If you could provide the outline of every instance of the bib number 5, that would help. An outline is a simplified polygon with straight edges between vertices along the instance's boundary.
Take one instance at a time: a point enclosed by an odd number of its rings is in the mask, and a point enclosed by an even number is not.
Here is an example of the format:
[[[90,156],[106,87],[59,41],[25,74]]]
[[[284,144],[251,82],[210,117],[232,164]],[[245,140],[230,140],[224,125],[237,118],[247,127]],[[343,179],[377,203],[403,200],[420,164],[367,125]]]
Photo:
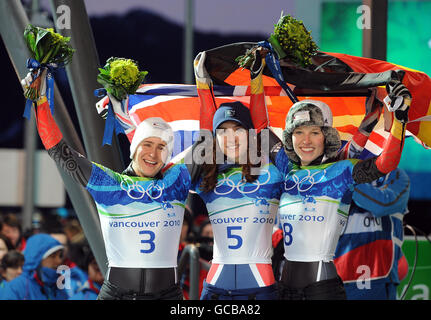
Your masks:
[[[243,240],[239,235],[235,234],[233,234],[233,231],[240,230],[243,228],[240,226],[228,226],[227,229],[227,238],[229,239],[233,239],[237,242],[233,245],[228,245],[228,248],[231,249],[238,249],[242,246]]]

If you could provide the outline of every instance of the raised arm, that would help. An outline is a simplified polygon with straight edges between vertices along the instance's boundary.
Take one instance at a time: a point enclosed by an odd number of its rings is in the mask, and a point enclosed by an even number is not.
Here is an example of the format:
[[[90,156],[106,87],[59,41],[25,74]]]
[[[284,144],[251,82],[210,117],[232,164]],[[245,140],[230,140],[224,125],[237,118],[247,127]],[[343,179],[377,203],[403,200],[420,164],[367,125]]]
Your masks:
[[[37,101],[36,116],[37,127],[40,137],[45,148],[52,159],[66,172],[71,175],[74,180],[85,187],[89,180],[92,168],[92,163],[73,149],[63,140],[63,136],[52,115],[45,95]]]
[[[395,213],[405,213],[406,211],[410,190],[410,181],[408,175],[402,169],[397,169],[387,174],[383,181],[377,185],[373,183],[361,184],[355,186],[353,195],[353,199],[358,206],[372,213],[374,216],[379,217]]]
[[[250,95],[250,112],[252,120],[257,132],[260,132],[264,129],[269,131],[269,147],[267,151],[272,162],[275,163],[278,152],[283,148],[283,144],[279,137],[269,128],[269,118],[265,98],[263,82],[262,76],[265,65],[266,64],[264,56],[261,55],[260,50],[255,51],[256,56],[253,64],[250,69],[251,86]]]
[[[199,52],[194,61],[194,71],[198,96],[200,104],[200,120],[199,124],[200,128],[199,136],[196,142],[190,147],[175,157],[172,161],[174,163],[184,162],[191,177],[192,182],[196,182],[200,177],[202,170],[202,164],[206,161],[212,161],[212,132],[213,116],[217,109],[213,91],[213,86],[212,81],[205,67],[206,52]]]
[[[212,131],[212,124],[213,116],[216,110],[217,109],[213,92],[213,85],[208,73],[206,70],[205,65],[206,52],[200,52],[196,57],[194,61],[194,72],[196,81],[196,85],[199,99],[200,103],[200,129]]]
[[[391,104],[390,108],[394,115],[394,117],[390,133],[384,145],[382,153],[377,157],[359,162],[353,167],[353,177],[356,183],[367,183],[377,179],[382,176],[396,169],[400,160],[404,142],[406,126],[408,119],[408,112],[411,101],[411,95],[407,88],[399,81],[393,81],[387,85],[388,96],[391,100]]]
[[[378,122],[380,117],[383,105],[377,98],[377,88],[371,88],[371,94],[366,100],[366,112],[364,117],[356,132],[352,137],[340,151],[338,155],[338,159],[342,160],[347,159],[359,158],[366,144],[371,133]]]
[[[250,87],[250,112],[253,123],[255,129],[259,132],[269,126],[269,119],[265,99],[263,80],[262,76],[264,67],[266,63],[264,57],[261,57],[260,51],[258,49],[255,53],[256,56],[253,65],[251,66],[250,73],[251,80]]]

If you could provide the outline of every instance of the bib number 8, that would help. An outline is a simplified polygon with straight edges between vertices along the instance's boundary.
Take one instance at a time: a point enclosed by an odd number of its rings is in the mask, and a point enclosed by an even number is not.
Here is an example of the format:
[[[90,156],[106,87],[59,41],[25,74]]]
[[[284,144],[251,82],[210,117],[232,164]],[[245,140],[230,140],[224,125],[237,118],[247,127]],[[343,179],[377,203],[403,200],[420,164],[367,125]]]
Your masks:
[[[284,240],[284,244],[287,246],[291,245],[293,241],[292,233],[293,229],[292,225],[289,223],[284,223],[283,226]]]
[[[227,238],[229,239],[233,239],[237,242],[236,243],[235,245],[228,245],[228,248],[231,249],[238,249],[242,246],[243,240],[240,236],[232,233],[232,231],[236,230],[240,230],[243,228],[240,226],[228,226],[227,229]]]
[[[148,249],[141,249],[140,252],[143,253],[152,253],[155,249],[155,242],[154,244],[155,237],[155,233],[149,230],[141,230],[143,231],[139,231],[139,234],[148,236],[147,239],[141,240],[142,245],[143,244],[146,244],[146,246]],[[148,247],[149,244],[149,248]]]

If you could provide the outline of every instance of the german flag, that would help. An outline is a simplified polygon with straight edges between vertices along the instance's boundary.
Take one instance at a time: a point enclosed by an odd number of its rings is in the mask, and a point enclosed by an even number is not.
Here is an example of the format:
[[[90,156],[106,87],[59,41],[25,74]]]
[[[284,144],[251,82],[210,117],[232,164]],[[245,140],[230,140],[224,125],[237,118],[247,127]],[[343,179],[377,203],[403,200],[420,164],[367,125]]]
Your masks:
[[[422,72],[384,61],[359,57],[338,53],[318,52],[312,59],[312,65],[305,69],[288,63],[282,60],[280,62],[283,76],[288,85],[300,100],[311,98],[325,101],[331,108],[334,115],[334,125],[338,130],[343,140],[348,140],[356,130],[365,113],[365,99],[370,93],[368,89],[374,87],[378,87],[378,97],[383,99],[386,94],[385,85],[394,77],[400,78],[404,84],[410,91],[413,97],[409,113],[408,134],[415,136],[425,146],[431,146],[431,80],[429,76]],[[244,54],[249,49],[257,45],[257,43],[244,42],[231,44],[206,51],[206,57],[205,66],[215,86],[244,86],[250,84],[250,71],[239,68],[235,61],[236,57]],[[283,94],[277,94],[277,88],[281,89],[268,67],[263,70],[263,79],[270,124],[274,128],[283,128],[285,116],[293,102]],[[383,118],[376,127],[375,131],[380,133],[380,137],[373,134],[370,138],[379,147],[385,136],[384,129],[389,130],[391,122],[391,114],[385,111],[386,127]],[[373,153],[379,153],[378,147]]]
[[[408,134],[415,136],[417,141],[425,146],[431,146],[431,79],[425,73],[387,62],[337,53],[318,52],[312,59],[313,65],[305,69],[280,61],[283,76],[289,87],[299,100],[312,98],[324,101],[331,107],[334,117],[334,126],[340,133],[341,139],[345,142],[350,141],[364,117],[365,113],[366,98],[370,95],[370,88],[378,87],[378,96],[382,101],[386,94],[385,85],[394,77],[402,78],[402,81],[410,91],[413,97],[409,113]],[[115,115],[131,141],[135,126],[148,117],[161,117],[171,124],[175,132],[177,141],[174,155],[182,151],[195,141],[199,128],[208,128],[213,124],[209,120],[207,114],[202,112],[202,104],[209,104],[208,110],[209,114],[222,103],[234,100],[240,101],[249,107],[252,88],[249,70],[239,68],[235,59],[257,44],[248,42],[231,44],[205,51],[204,68],[212,84],[201,82],[197,74],[197,85],[171,84],[147,84],[140,87],[135,95],[130,95],[126,102],[127,111]],[[293,103],[274,78],[266,66],[263,71],[263,81],[269,124],[277,134],[281,134],[287,113]],[[374,155],[380,154],[383,144],[389,133],[393,115],[386,110],[370,136],[365,149]],[[108,103],[105,97],[102,107]]]

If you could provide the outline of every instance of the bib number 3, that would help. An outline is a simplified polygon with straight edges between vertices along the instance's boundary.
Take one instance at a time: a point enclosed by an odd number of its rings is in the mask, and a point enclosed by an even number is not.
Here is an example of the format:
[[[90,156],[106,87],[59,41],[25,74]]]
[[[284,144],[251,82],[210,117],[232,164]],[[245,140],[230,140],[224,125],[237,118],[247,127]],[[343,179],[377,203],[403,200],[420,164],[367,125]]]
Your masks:
[[[143,253],[152,253],[155,249],[155,244],[154,242],[155,238],[155,234],[153,231],[147,230],[146,230],[139,231],[139,234],[144,235],[146,239],[141,240],[141,243],[144,244],[146,249],[141,249],[140,252]]]

